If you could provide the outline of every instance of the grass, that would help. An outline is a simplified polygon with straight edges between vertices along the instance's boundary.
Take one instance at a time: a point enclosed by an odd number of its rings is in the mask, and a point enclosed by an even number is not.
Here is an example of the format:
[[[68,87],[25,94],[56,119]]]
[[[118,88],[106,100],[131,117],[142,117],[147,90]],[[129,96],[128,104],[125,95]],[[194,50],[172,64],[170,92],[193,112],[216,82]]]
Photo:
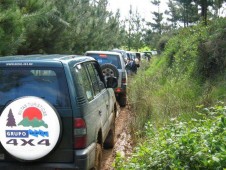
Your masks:
[[[222,169],[226,167],[226,134],[225,130],[226,126],[226,108],[223,103],[219,103],[212,108],[204,108],[200,107],[201,112],[197,112],[199,118],[186,121],[179,116],[178,118],[172,119],[160,129],[156,129],[149,121],[145,125],[145,137],[142,143],[135,148],[132,156],[127,159],[123,158],[118,154],[116,157],[115,169],[119,170],[130,169],[142,169],[146,170],[155,169]]]
[[[213,37],[214,33],[214,29],[200,26],[186,28],[173,37],[166,46],[165,52],[160,56],[156,56],[152,58],[150,63],[144,62],[137,75],[131,78],[128,85],[128,97],[129,104],[132,111],[133,120],[131,124],[131,129],[134,141],[137,144],[131,156],[127,159],[117,155],[115,163],[115,168],[120,170],[123,169],[221,169],[226,168],[226,135],[225,131],[226,127],[226,103],[226,64],[226,59],[223,55],[224,49],[220,49],[220,53],[216,52],[220,48],[215,48],[215,42],[219,42],[226,45],[224,29],[217,29],[217,34]],[[225,28],[226,21],[220,20],[219,24],[221,28]],[[212,63],[215,59],[222,62]],[[204,45],[208,42],[208,48]],[[214,70],[215,67],[221,68]],[[214,44],[214,48],[210,47]],[[211,54],[219,54],[214,56]],[[206,51],[202,50],[209,49]]]

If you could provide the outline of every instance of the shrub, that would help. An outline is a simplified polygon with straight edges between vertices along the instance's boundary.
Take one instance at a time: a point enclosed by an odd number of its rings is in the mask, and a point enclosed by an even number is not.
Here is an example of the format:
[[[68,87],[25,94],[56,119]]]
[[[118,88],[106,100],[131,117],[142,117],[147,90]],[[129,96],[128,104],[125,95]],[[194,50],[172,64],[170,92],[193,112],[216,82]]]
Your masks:
[[[197,64],[197,73],[201,74],[204,79],[208,79],[209,78],[213,79],[216,75],[223,72],[226,66],[226,56],[225,58],[226,51],[225,46],[226,48],[226,28],[225,30],[226,25],[226,21],[225,19],[221,19],[214,23],[216,24],[211,25],[209,29],[209,33],[211,36],[207,39],[200,43],[198,50],[199,52],[199,56]]]
[[[217,105],[209,108],[202,108],[202,111],[198,113],[199,118],[185,121],[179,117],[171,120],[171,122],[159,129],[156,129],[150,122],[146,124],[146,132],[145,130],[146,140],[143,139],[141,143],[135,148],[130,158],[127,160],[119,155],[117,157],[115,165],[115,169],[121,170],[124,169],[221,169],[226,168],[226,117],[226,107],[222,102]]]
[[[165,36],[161,37],[157,44],[157,50],[161,52],[164,51],[166,45],[169,39],[169,37],[168,36]]]
[[[148,68],[145,64],[145,69],[141,71],[128,83],[128,92],[129,102],[132,109],[133,120],[131,127],[137,146],[129,160],[120,160],[122,157],[118,155],[116,161],[116,168],[121,169],[221,169],[226,166],[225,159],[226,148],[225,127],[225,106],[216,106],[208,109],[208,107],[220,100],[226,102],[225,82],[226,78],[225,61],[225,21],[215,21],[212,26],[208,27],[200,25],[179,30],[177,35],[170,39],[166,44],[164,53],[161,56],[153,57]],[[210,72],[209,61],[212,61],[211,56],[214,60],[217,67],[212,77],[202,73]],[[197,113],[196,105],[201,105],[206,108],[205,114]],[[204,60],[205,53],[208,61]],[[199,49],[204,44],[205,48]],[[221,41],[217,41],[221,38]]]

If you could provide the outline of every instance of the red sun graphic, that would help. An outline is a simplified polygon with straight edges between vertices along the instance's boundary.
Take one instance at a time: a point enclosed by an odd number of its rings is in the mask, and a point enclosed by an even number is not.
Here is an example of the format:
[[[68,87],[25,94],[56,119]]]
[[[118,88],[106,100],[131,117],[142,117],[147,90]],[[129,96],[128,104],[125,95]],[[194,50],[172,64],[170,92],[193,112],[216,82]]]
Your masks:
[[[42,118],[42,114],[40,110],[38,108],[34,107],[30,107],[26,109],[25,110],[23,113],[23,118],[27,118],[26,117],[30,120],[33,120],[34,118],[38,118],[36,119],[41,120]]]

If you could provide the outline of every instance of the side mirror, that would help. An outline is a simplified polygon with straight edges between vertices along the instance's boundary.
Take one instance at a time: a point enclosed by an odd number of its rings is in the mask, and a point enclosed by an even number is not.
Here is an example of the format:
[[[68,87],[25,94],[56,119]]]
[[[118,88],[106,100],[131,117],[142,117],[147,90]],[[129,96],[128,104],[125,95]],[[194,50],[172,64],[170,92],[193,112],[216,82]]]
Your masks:
[[[107,87],[108,88],[116,88],[118,85],[118,81],[116,77],[107,77],[107,83],[106,81]]]

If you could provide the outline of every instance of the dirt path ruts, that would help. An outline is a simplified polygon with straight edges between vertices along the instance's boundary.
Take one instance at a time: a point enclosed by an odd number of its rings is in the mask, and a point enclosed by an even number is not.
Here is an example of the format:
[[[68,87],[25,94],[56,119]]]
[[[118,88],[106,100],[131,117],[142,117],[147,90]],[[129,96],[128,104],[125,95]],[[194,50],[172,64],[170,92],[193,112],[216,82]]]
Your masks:
[[[101,169],[102,170],[114,170],[113,166],[112,165],[115,159],[116,152],[120,152],[122,156],[123,155],[126,155],[132,151],[132,142],[130,133],[129,129],[129,125],[131,120],[130,112],[127,106],[123,108],[119,108],[119,112],[118,115],[116,119],[116,127],[115,131],[116,135],[116,141],[115,145],[113,149],[103,150]]]

